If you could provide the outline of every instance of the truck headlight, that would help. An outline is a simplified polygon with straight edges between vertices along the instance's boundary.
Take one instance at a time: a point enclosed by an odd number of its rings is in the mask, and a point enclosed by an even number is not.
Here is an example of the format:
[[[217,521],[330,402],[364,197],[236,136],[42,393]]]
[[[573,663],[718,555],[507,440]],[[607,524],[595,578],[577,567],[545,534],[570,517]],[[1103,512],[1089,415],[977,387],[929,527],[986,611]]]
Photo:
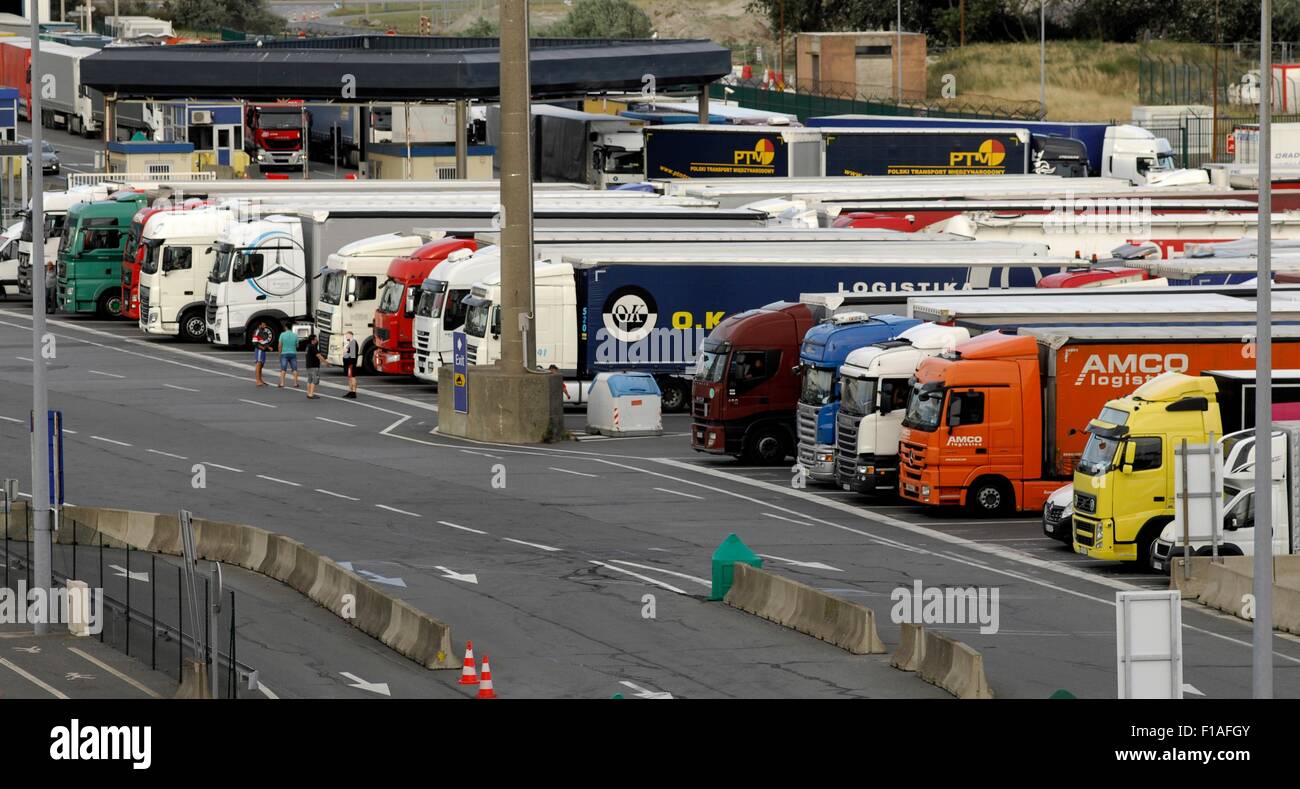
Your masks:
[[[924,499],[928,499],[930,496],[931,490],[930,486],[926,485],[921,487],[921,497]]]
[[[70,286],[66,288],[66,294],[69,296],[73,296],[75,291],[74,287]]]
[[[147,320],[149,324],[160,322],[160,308],[150,308],[148,318]]]

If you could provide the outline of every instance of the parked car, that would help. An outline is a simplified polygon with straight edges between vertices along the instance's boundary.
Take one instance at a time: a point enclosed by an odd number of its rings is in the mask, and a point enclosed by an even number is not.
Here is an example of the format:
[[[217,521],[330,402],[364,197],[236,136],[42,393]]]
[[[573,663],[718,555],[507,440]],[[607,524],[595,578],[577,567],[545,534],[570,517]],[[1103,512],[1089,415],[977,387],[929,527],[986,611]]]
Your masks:
[[[42,141],[42,170],[45,175],[58,175],[61,169],[61,165],[58,155],[58,151],[48,141]],[[24,141],[29,151],[27,158],[30,174],[31,161],[32,157],[30,152],[31,146],[31,139]]]

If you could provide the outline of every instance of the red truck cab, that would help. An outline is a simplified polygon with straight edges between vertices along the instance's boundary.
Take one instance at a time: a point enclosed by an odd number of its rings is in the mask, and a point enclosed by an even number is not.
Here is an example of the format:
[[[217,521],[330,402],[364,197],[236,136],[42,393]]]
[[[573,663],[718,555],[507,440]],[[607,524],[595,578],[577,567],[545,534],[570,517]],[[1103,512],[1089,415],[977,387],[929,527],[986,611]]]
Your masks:
[[[1035,286],[1039,288],[1076,288],[1099,287],[1130,284],[1150,280],[1149,274],[1141,269],[1116,266],[1106,266],[1102,267],[1080,267],[1045,276]]]
[[[304,104],[298,101],[269,104],[254,104],[246,107],[244,144],[252,162],[262,169],[277,167],[302,167],[305,158],[304,136],[308,121]]]
[[[857,211],[840,214],[832,223],[832,228],[852,228],[885,229],[906,232],[914,232],[957,215],[961,212],[953,210],[905,211],[888,210],[876,211]]]
[[[454,252],[460,250],[477,251],[477,242],[471,239],[442,238],[421,246],[409,255],[395,258],[390,265],[378,307],[375,312],[373,330],[375,346],[372,362],[375,371],[391,375],[413,375],[415,352],[413,334],[415,304],[421,285],[435,266]]]
[[[797,441],[795,433],[795,415],[802,379],[792,370],[799,364],[799,351],[805,333],[823,317],[821,310],[805,304],[779,302],[730,316],[716,326],[701,346],[701,355],[692,384],[692,447],[697,451],[735,456],[761,463],[780,463],[795,452]]]

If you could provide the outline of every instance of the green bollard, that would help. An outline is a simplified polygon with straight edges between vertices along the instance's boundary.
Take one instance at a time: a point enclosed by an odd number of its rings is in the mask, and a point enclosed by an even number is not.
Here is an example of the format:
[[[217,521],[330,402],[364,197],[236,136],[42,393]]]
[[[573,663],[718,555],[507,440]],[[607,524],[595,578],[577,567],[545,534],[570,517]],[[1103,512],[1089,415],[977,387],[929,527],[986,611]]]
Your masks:
[[[1048,699],[1074,699],[1077,697],[1068,691],[1063,689],[1059,689],[1052,694]]]
[[[732,532],[720,545],[712,557],[712,590],[708,599],[712,601],[722,600],[733,585],[734,563],[741,562],[760,569],[763,564],[762,558],[758,556]]]

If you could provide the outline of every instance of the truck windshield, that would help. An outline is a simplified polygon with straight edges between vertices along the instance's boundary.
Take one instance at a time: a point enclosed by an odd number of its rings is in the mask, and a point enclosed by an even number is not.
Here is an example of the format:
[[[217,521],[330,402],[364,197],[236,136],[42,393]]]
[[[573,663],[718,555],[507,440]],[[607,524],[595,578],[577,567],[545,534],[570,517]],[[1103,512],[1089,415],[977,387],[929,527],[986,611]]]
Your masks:
[[[436,280],[426,280],[421,286],[417,300],[416,311],[416,316],[438,318],[441,314],[441,296],[446,288],[446,283]]]
[[[264,111],[259,112],[257,122],[259,127],[263,129],[300,129],[304,123],[299,110],[285,111]]]
[[[23,216],[23,222],[20,237],[20,241],[31,242],[32,240],[32,222],[30,213],[25,213]]]
[[[841,410],[859,416],[864,416],[873,412],[875,407],[876,380],[872,379],[861,379],[849,377],[842,377]]]
[[[76,232],[70,232],[59,237],[58,254],[61,256],[67,251],[76,235]]]
[[[384,285],[377,310],[386,314],[395,314],[401,309],[405,286],[399,281],[389,279]]]
[[[212,269],[209,277],[209,281],[215,283],[221,283],[227,280],[231,266],[234,250],[232,246],[228,244],[218,244],[216,253]]]
[[[126,244],[124,248],[124,261],[132,262],[135,260],[142,229],[141,224],[137,222],[133,222],[128,233]]]
[[[160,251],[162,247],[162,241],[159,239],[146,239],[144,243],[145,250],[143,259],[141,263],[141,271],[145,274],[155,274],[158,270],[158,262],[160,258]]]
[[[917,383],[913,385],[908,401],[906,414],[903,421],[904,426],[928,432],[936,430],[939,424],[944,396],[944,390],[940,389],[925,390],[922,384]]]
[[[822,369],[809,367],[804,369],[803,374],[800,402],[812,405],[825,405],[834,401],[835,370],[829,369]]]
[[[638,174],[644,171],[643,152],[639,150],[635,151],[628,151],[610,150],[604,158],[603,170],[607,173],[624,174]]]
[[[728,351],[703,351],[698,361],[695,376],[695,380],[706,383],[713,383],[721,380],[727,367]]]
[[[448,331],[455,330],[466,323],[469,305],[464,302],[465,297],[469,295],[469,290],[449,290],[443,300],[443,329]]]
[[[472,336],[480,338],[485,336],[490,320],[492,302],[482,299],[477,299],[473,304],[468,306],[464,324],[466,333]]]
[[[1109,471],[1121,441],[1115,439],[1103,437],[1090,431],[1090,435],[1080,458],[1075,467],[1076,471],[1089,476],[1100,476]]]
[[[327,270],[324,274],[324,280],[321,295],[321,302],[332,305],[338,305],[341,299],[344,281],[346,276],[345,272],[338,270]]]

